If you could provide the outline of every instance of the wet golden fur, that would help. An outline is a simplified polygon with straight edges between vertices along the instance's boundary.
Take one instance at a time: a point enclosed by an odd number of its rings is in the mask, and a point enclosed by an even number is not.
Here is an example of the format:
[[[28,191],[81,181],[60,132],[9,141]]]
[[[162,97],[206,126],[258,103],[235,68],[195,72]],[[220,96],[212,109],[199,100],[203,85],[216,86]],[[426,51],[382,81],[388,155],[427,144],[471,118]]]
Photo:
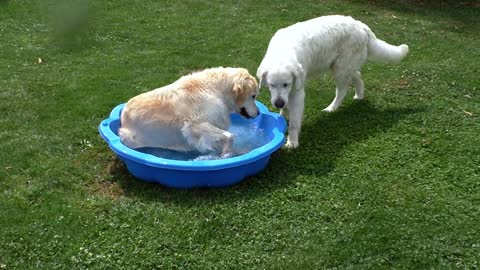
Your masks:
[[[258,88],[255,78],[249,74],[247,70],[242,68],[220,68],[207,69],[184,76],[171,84],[139,95],[129,100],[122,112],[119,133],[122,143],[131,148],[157,147],[181,151],[187,151],[196,150],[203,153],[211,151],[222,153],[229,151],[233,137],[227,130],[230,125],[229,113],[242,111],[246,117],[254,117],[258,115],[258,110],[255,104],[255,98]]]

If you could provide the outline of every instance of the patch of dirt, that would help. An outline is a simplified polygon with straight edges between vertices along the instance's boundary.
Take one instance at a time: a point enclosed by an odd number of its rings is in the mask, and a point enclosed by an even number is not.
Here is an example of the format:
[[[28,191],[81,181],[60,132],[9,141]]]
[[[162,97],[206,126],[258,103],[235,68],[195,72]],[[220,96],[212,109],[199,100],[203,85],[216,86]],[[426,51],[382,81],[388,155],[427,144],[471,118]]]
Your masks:
[[[125,166],[117,157],[112,154],[105,162],[104,168],[102,172],[101,177],[97,178],[91,187],[96,194],[100,194],[105,197],[112,199],[117,199],[125,196],[125,192],[124,187],[120,184],[124,178],[130,176]]]
[[[117,182],[107,181],[103,181],[99,182],[95,182],[92,187],[95,192],[96,193],[111,199],[117,199],[123,197],[125,194],[123,189]]]

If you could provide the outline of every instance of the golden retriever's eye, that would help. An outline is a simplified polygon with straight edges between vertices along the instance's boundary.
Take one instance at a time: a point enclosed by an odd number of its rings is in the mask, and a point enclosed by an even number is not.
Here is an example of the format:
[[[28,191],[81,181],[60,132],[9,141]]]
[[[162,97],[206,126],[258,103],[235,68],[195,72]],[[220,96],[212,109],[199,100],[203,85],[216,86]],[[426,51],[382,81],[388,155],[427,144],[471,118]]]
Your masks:
[[[283,86],[283,87],[287,87],[288,85],[288,83],[284,83]]]

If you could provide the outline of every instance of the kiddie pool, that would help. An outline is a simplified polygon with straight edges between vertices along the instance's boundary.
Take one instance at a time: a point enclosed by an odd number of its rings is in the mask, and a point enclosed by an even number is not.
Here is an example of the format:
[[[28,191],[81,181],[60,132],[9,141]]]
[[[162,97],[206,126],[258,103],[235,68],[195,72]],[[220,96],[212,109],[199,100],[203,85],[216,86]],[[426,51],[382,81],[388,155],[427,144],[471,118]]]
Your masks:
[[[225,159],[193,161],[166,159],[129,148],[122,144],[117,133],[120,125],[120,115],[125,104],[120,104],[114,108],[107,119],[103,120],[99,126],[99,132],[112,150],[126,165],[129,172],[138,179],[149,182],[159,183],[166,186],[176,188],[213,187],[223,187],[235,184],[247,177],[258,173],[264,169],[267,165],[271,154],[283,145],[285,137],[286,121],[281,115],[271,112],[260,102],[255,101],[261,114],[253,119],[248,120],[235,113],[230,115],[232,125],[242,125],[249,122],[266,133],[267,143],[245,154]]]

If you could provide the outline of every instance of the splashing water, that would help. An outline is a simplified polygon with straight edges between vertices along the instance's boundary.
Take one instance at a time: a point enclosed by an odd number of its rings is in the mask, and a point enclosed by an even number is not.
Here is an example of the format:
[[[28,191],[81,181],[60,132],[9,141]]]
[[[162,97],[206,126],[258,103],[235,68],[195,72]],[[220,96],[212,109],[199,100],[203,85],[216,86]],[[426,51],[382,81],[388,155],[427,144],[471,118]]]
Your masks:
[[[269,139],[264,130],[257,127],[254,122],[247,122],[231,126],[229,130],[234,136],[232,150],[233,151],[222,156],[214,154],[202,154],[196,151],[186,152],[182,152],[159,148],[145,148],[139,149],[139,151],[167,159],[192,161],[216,160],[229,158],[245,154],[268,143]]]

